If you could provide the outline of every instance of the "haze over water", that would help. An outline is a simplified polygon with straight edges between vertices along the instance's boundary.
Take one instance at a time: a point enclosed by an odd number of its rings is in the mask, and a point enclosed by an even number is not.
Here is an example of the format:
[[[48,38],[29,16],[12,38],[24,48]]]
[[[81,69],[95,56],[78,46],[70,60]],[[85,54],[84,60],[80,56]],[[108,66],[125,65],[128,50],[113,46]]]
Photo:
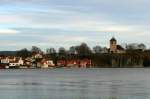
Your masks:
[[[0,73],[0,98],[3,99],[150,99],[150,79],[149,77],[150,73],[149,69],[118,69],[114,68],[116,69],[63,69],[41,70],[36,70],[38,69],[32,70],[1,70]]]

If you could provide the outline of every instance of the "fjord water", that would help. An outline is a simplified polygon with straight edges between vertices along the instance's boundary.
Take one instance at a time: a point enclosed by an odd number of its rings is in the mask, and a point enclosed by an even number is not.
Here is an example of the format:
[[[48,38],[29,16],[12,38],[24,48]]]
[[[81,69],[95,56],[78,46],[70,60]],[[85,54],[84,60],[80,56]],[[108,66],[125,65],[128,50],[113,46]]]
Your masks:
[[[150,99],[150,69],[120,69],[114,68],[116,69],[62,69],[40,70],[34,69],[26,70],[0,70],[0,99]]]

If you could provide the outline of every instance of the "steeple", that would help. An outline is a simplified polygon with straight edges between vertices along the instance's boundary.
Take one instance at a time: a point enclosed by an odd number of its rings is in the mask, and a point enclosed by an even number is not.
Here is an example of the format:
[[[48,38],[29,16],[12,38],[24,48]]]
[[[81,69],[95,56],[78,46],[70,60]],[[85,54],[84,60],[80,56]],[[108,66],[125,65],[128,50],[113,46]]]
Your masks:
[[[116,37],[112,37],[110,40],[111,42],[116,41],[118,41],[114,38]]]
[[[112,53],[116,53],[117,51],[117,41],[113,36],[110,40],[110,52]]]

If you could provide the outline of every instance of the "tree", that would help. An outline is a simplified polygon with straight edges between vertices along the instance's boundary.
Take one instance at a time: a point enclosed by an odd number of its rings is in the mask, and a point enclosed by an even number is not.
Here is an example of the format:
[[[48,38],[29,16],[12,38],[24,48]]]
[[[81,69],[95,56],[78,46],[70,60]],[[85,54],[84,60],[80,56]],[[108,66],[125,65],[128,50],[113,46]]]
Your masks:
[[[70,47],[68,52],[70,53],[68,54],[73,54],[71,55],[76,54],[77,54],[76,49],[76,48],[77,47],[74,46]]]
[[[133,44],[129,44],[125,47],[128,49],[132,49],[133,50],[138,49],[145,50],[146,49],[146,45],[142,43],[138,44],[139,43],[131,43]]]
[[[130,44],[126,45],[126,49],[129,50],[133,50],[138,49],[137,46],[139,44],[135,43]]]
[[[58,51],[59,55],[65,56],[67,53],[66,49],[64,47],[60,47],[59,49],[59,53]]]
[[[96,46],[94,47],[93,48],[93,52],[97,54],[102,53],[103,50],[101,46]]]
[[[50,48],[46,50],[46,53],[49,54],[56,54],[56,52],[55,48]]]
[[[34,53],[42,53],[42,50],[38,47],[36,46],[32,46],[31,52]]]
[[[46,51],[45,59],[46,58],[53,60],[54,64],[57,65],[57,60],[58,56],[57,58],[57,53],[55,49],[56,48],[48,48]]]
[[[142,43],[138,45],[138,49],[146,50],[146,45]]]
[[[89,46],[85,43],[82,43],[82,44],[76,47],[76,50],[79,56],[84,57],[90,56],[92,52],[91,51],[90,47],[87,47]]]
[[[31,52],[29,51],[25,48],[23,49],[22,49],[18,51],[17,52],[17,56],[24,58],[26,58],[31,56]]]

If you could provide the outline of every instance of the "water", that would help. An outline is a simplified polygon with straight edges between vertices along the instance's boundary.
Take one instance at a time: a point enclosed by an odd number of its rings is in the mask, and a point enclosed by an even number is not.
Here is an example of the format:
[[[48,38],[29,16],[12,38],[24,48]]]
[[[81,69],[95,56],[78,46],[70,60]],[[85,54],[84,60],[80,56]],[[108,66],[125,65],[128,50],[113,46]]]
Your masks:
[[[0,70],[0,99],[150,99],[150,69],[63,69],[43,70],[39,70],[33,69],[35,70]]]

